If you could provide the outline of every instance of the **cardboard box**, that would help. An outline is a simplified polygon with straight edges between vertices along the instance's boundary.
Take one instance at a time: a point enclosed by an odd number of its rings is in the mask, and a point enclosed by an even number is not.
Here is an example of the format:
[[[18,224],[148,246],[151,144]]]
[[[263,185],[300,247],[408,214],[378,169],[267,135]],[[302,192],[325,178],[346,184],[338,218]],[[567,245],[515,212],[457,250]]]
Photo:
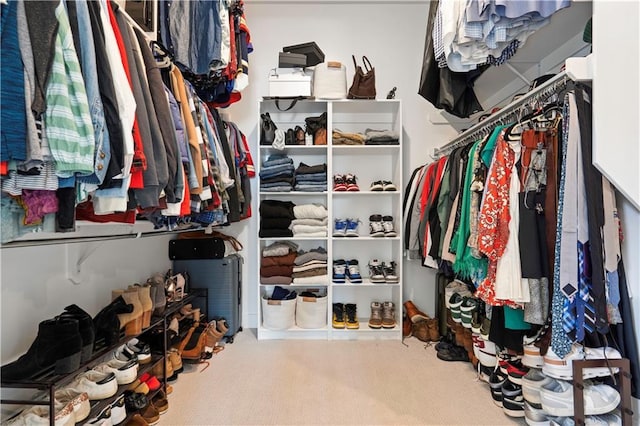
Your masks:
[[[311,96],[311,74],[307,73],[301,68],[277,68],[271,70],[269,77],[269,97],[292,97],[303,96],[307,97]]]

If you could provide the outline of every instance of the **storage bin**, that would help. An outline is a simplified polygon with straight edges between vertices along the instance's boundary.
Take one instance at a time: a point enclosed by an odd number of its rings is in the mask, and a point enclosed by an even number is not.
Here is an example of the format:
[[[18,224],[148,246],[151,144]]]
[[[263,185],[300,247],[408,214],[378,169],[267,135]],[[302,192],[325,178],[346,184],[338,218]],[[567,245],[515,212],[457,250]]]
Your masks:
[[[319,63],[315,68],[313,78],[313,96],[317,99],[347,99],[347,88],[346,67],[339,62]]]
[[[327,313],[328,297],[310,297],[298,296],[296,300],[296,306],[295,321],[297,326],[301,328],[308,329],[322,328],[326,326],[327,322]]]
[[[307,97],[311,96],[311,75],[306,73],[300,68],[279,68],[271,70],[269,77],[269,97],[298,97],[300,96]]]
[[[286,330],[294,326],[295,320],[296,299],[286,300],[269,300],[263,297],[262,302],[263,328],[274,330]]]

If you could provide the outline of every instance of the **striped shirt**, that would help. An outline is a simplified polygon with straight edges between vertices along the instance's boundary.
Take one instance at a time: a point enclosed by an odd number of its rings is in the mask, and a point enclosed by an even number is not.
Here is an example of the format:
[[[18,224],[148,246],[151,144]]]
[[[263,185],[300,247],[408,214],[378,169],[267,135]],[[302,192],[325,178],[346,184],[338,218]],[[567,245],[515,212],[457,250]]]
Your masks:
[[[93,129],[84,82],[74,44],[67,13],[62,1],[56,9],[56,16],[59,23],[58,30],[55,41],[55,49],[53,63],[49,81],[46,92],[45,130],[58,175],[62,177],[69,177],[76,173],[85,174],[93,174],[93,166],[95,146],[95,141]]]

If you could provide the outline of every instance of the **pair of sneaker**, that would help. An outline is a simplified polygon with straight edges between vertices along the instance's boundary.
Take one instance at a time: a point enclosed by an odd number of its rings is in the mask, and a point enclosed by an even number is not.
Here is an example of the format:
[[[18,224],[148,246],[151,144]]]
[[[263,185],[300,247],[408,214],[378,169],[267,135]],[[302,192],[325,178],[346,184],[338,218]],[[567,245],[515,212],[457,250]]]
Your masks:
[[[393,217],[388,215],[372,214],[369,219],[370,237],[396,237],[397,234],[394,228]]]
[[[349,218],[345,219],[335,219],[334,224],[333,237],[359,237],[359,224],[361,223],[359,219],[354,219]]]
[[[333,180],[333,192],[356,192],[360,190],[357,184],[357,179],[355,175],[349,173],[344,175],[338,174],[334,175]]]
[[[385,191],[389,192],[393,191],[397,191],[397,187],[390,181],[382,180],[378,181],[375,181],[371,183],[370,191],[377,192]]]
[[[338,259],[333,261],[333,283],[343,283],[347,282],[354,283],[362,283],[362,278],[360,273],[359,264],[358,260],[354,259],[348,260]]]
[[[397,266],[396,262],[392,261],[388,263],[383,262],[381,263],[378,259],[374,259],[369,262],[368,266],[369,270],[369,278],[371,283],[389,283],[394,284],[399,282],[399,278],[397,274]]]

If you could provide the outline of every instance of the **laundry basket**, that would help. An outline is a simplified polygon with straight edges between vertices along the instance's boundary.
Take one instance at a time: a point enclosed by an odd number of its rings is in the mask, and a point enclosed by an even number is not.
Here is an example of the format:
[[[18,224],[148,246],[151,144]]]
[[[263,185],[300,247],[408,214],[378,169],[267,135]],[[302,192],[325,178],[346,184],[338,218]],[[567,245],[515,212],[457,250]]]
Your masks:
[[[296,299],[286,300],[269,300],[263,296],[262,301],[262,305],[263,327],[272,330],[285,330],[294,326],[295,322]]]
[[[296,299],[296,306],[295,321],[297,326],[301,328],[308,329],[322,328],[326,326],[327,322],[327,311],[328,297],[312,297],[298,296]]]

